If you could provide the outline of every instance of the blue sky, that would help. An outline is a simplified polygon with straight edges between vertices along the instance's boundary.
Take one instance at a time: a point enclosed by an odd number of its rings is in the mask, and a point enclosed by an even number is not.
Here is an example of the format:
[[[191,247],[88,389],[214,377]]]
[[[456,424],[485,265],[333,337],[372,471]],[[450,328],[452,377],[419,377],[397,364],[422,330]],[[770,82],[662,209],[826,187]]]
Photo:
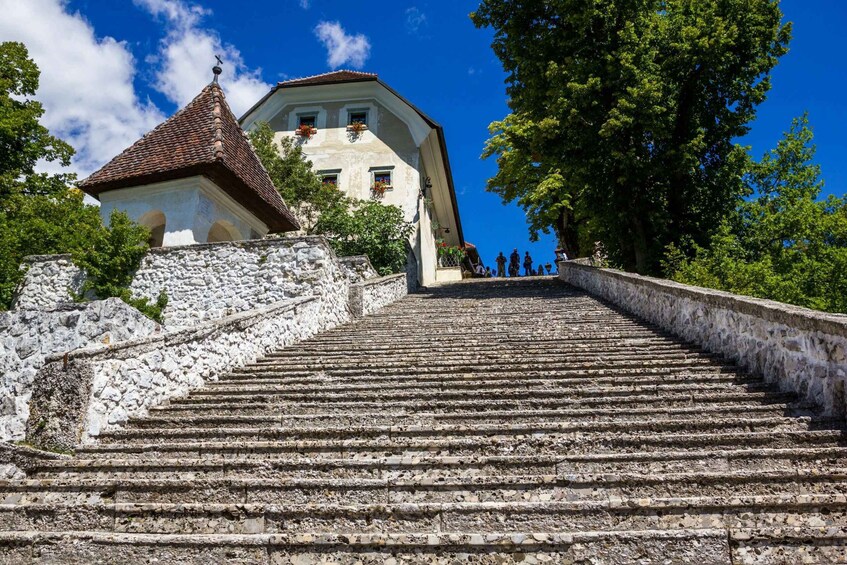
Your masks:
[[[226,61],[223,84],[236,113],[247,108],[277,81],[346,67],[374,72],[445,127],[466,239],[476,244],[489,264],[499,250],[528,249],[536,259],[551,260],[556,241],[549,235],[530,245],[523,212],[514,205],[504,206],[497,196],[484,191],[485,181],[496,171],[496,163],[479,159],[490,122],[507,114],[503,70],[490,48],[491,31],[475,29],[467,16],[478,3],[466,0],[425,2],[398,0],[359,2],[324,0],[255,0],[248,2],[213,0],[0,0],[0,40],[12,39],[25,41],[44,74],[39,95],[47,109],[46,124],[69,141],[80,151],[74,166],[83,174],[90,172],[189,100],[211,77],[212,53],[221,53]],[[847,19],[847,2],[836,0],[783,0],[783,12],[796,24],[790,53],[781,60],[773,76],[773,88],[749,136],[743,140],[757,157],[774,145],[793,117],[809,110],[828,192],[843,195],[847,182],[844,131],[847,120],[846,81],[842,26]]]

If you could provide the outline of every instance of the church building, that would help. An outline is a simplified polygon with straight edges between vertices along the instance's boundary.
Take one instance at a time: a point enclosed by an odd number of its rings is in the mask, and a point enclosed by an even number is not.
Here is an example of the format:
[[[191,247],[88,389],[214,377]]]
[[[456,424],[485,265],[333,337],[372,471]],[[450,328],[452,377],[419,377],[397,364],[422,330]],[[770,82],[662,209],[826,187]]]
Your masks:
[[[225,100],[224,94],[216,80],[203,89],[194,100],[79,184],[80,189],[101,201],[101,216],[107,222],[113,209],[123,210],[134,220],[152,230],[151,247],[262,238],[267,234],[298,230],[298,222],[285,205]]]
[[[343,70],[315,76],[280,82],[241,118],[241,125],[247,131],[258,122],[268,122],[278,137],[291,136],[299,144],[324,183],[359,199],[373,199],[402,208],[406,220],[414,224],[415,232],[411,239],[410,263],[420,284],[461,278],[460,268],[439,268],[436,247],[437,240],[451,246],[465,246],[443,128],[436,122],[378,78],[376,74]]]

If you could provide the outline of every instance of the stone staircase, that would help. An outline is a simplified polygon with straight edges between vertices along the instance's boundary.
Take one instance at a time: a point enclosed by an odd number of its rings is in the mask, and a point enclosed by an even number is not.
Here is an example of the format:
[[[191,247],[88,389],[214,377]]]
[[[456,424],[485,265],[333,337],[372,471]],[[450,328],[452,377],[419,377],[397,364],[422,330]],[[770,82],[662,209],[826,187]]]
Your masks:
[[[0,563],[642,563],[847,563],[847,450],[843,428],[727,362],[680,341],[552,278],[465,281],[412,295],[368,317],[280,351],[102,437],[97,445],[80,448],[72,459],[36,463],[25,480],[0,483]]]

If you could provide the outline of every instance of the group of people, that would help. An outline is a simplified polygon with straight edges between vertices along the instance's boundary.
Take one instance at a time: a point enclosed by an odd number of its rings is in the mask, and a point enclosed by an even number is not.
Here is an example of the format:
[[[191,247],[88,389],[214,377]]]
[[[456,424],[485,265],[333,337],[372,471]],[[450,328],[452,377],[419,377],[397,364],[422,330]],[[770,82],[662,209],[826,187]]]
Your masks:
[[[539,264],[538,269],[533,269],[533,260],[529,252],[525,252],[522,263],[520,255],[516,247],[508,258],[508,273],[510,277],[515,277],[520,276],[521,263],[524,269],[524,276],[541,276],[545,274],[545,266],[547,275],[551,274],[552,267],[550,263],[543,265]],[[497,277],[506,277],[507,258],[501,250],[496,259],[497,267]],[[495,276],[490,273],[490,269],[486,268],[486,276]]]

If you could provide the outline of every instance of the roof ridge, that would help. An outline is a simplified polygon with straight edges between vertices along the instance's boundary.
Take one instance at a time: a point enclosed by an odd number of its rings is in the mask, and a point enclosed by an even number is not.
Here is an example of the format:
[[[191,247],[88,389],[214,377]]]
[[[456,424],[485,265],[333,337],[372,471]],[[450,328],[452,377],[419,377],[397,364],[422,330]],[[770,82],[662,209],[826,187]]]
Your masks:
[[[357,71],[348,69],[338,69],[336,70],[307,76],[292,78],[283,81],[279,81],[278,84],[285,84],[298,81],[314,79],[342,73],[348,73],[362,76],[363,77],[378,77],[378,73],[373,73],[361,71]]]
[[[224,94],[218,83],[214,82],[209,85],[212,90],[213,102],[212,111],[213,125],[212,148],[214,159],[221,162],[224,158],[224,154],[223,113],[227,107]]]

